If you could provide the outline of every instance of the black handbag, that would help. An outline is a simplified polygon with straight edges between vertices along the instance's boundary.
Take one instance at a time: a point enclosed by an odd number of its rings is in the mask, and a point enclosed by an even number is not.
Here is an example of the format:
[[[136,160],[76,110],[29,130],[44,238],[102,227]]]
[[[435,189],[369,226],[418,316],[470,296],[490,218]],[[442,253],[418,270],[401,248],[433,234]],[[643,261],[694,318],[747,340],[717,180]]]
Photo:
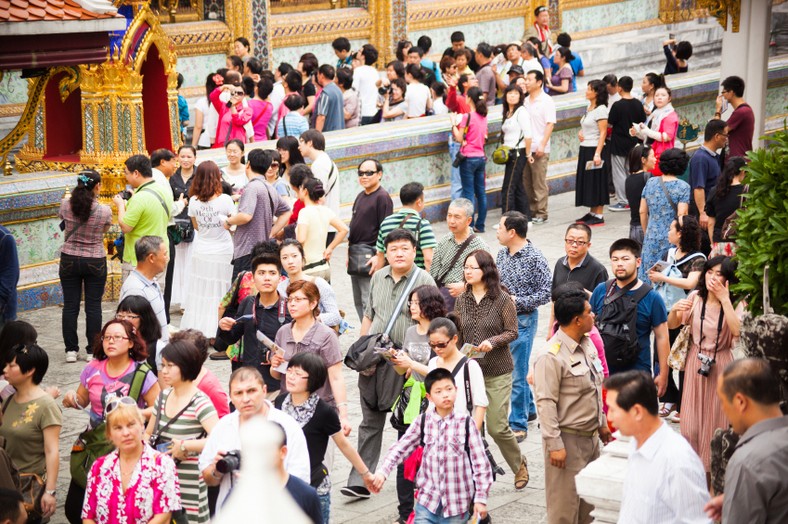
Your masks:
[[[348,248],[348,258],[347,273],[352,276],[370,276],[369,272],[370,268],[367,264],[369,260],[376,256],[377,251],[375,245],[361,244],[351,244]]]

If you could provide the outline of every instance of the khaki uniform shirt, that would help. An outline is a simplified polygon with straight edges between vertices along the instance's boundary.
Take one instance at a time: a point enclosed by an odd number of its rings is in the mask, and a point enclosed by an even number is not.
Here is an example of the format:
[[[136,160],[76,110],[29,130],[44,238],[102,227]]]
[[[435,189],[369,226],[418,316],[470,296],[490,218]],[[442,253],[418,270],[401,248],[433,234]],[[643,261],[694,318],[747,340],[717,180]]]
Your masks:
[[[559,329],[553,337],[548,341],[546,349],[536,360],[534,374],[534,388],[536,404],[543,437],[549,451],[564,449],[560,428],[566,428],[577,431],[592,432],[606,424],[606,418],[602,406],[601,386],[604,377],[602,367],[596,350],[588,336],[584,336],[579,344]]]

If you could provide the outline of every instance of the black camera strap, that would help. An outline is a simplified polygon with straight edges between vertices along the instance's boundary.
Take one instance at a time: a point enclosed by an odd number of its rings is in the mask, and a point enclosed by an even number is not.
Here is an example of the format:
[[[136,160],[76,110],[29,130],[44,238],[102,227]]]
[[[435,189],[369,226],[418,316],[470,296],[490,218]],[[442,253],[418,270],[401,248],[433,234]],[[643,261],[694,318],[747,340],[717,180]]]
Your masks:
[[[716,360],[716,356],[719,348],[719,340],[724,319],[724,312],[722,308],[722,304],[720,304],[720,311],[717,325],[717,329],[715,342],[713,359]],[[705,298],[702,302],[700,322],[701,323],[700,334],[700,340],[698,344],[698,349],[699,353],[702,353],[702,344],[704,336],[704,326],[707,300]]]

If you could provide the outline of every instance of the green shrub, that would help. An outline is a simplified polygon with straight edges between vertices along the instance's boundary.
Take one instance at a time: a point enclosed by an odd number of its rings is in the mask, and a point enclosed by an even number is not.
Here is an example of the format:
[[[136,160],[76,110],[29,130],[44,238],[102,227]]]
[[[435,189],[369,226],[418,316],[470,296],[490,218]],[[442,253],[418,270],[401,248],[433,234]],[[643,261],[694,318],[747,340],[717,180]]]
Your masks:
[[[750,161],[746,167],[745,183],[749,185],[749,192],[746,196],[744,208],[738,212],[736,236],[737,249],[735,257],[738,263],[737,272],[740,282],[731,289],[741,296],[746,296],[749,310],[755,315],[763,313],[763,284],[764,266],[769,264],[769,288],[771,304],[777,314],[788,315],[788,128],[784,128],[768,138],[766,149],[752,150],[748,155]]]

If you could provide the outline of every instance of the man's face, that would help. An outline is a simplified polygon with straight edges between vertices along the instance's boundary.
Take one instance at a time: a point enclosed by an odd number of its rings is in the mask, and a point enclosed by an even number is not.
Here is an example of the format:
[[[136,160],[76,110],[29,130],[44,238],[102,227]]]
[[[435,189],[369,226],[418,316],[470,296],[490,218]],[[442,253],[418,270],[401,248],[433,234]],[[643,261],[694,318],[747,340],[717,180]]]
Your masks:
[[[245,419],[259,413],[262,409],[265,398],[266,390],[264,385],[254,378],[247,378],[249,379],[237,380],[230,384],[230,395],[232,403],[239,412],[241,417]]]
[[[303,139],[299,138],[299,150],[304,157],[308,156],[312,149],[312,142],[310,141],[304,141]]]
[[[508,246],[516,236],[514,230],[510,230],[506,229],[505,225],[506,217],[501,217],[498,228],[496,233],[496,237],[499,243],[504,246]]]
[[[723,97],[726,101],[730,103],[732,99],[733,99],[735,95],[733,91],[729,90],[726,90],[723,86],[723,88],[721,88],[721,93]]]
[[[173,156],[170,160],[162,160],[159,165],[159,170],[169,179],[175,172],[177,168],[177,157]]]
[[[142,178],[138,171],[131,171],[126,167],[124,167],[125,177],[128,184],[135,188],[140,187]]]
[[[254,271],[253,278],[256,289],[261,293],[270,293],[275,292],[280,281],[280,271],[275,265],[269,264],[259,264]]]
[[[447,225],[449,230],[455,234],[463,232],[470,226],[471,221],[471,217],[468,217],[463,209],[450,206],[447,213]]]
[[[569,229],[566,234],[564,241],[566,254],[572,259],[581,259],[586,256],[591,244],[588,236],[586,232],[580,229]]]
[[[619,250],[613,252],[610,257],[611,265],[615,278],[621,281],[626,281],[636,274],[637,270],[641,263],[641,259],[628,250]]]
[[[162,242],[158,250],[154,253],[149,255],[148,259],[158,274],[165,271],[169,262],[169,247],[167,243]]]
[[[734,431],[739,435],[741,435],[748,429],[743,422],[741,413],[734,404],[737,400],[737,395],[735,395],[733,399],[729,400],[723,389],[723,378],[721,374],[717,381],[716,390],[717,388],[717,395],[720,400],[723,410],[725,414],[731,422]]]
[[[547,10],[543,10],[545,11],[540,12],[538,16],[536,18],[537,23],[544,27],[547,27],[549,23],[549,13]]]
[[[416,249],[410,241],[406,240],[398,240],[390,243],[386,246],[386,258],[393,269],[405,272],[411,268],[415,260],[416,254]]]
[[[421,60],[421,58],[417,52],[410,52],[407,56],[407,63],[410,64],[419,64]]]
[[[582,333],[584,334],[588,333],[593,329],[595,320],[595,315],[592,310],[590,303],[586,300],[584,307],[584,313],[577,317],[577,321],[579,322],[579,327]]]
[[[541,83],[536,79],[536,75],[532,73],[528,73],[525,77],[525,82],[526,88],[529,93],[532,93],[534,90],[541,89]]]
[[[729,130],[726,125],[723,132],[715,135],[715,149],[719,149],[724,147],[728,142],[729,134]]]
[[[506,56],[508,60],[514,63],[518,61],[521,57],[521,52],[517,46],[511,45],[506,50]]]
[[[463,41],[453,42],[452,43],[452,49],[455,51],[457,51],[465,48],[464,39]]]
[[[372,161],[365,161],[359,166],[358,173],[358,179],[360,186],[366,190],[375,188],[379,185],[382,178],[382,172],[378,171],[377,168],[376,163]]]
[[[633,409],[626,411],[617,404],[618,391],[608,390],[606,397],[606,403],[608,407],[607,417],[612,424],[625,436],[633,436],[637,423],[637,421],[632,413]]]
[[[457,394],[457,388],[449,379],[437,380],[432,386],[430,391],[427,395],[428,400],[432,402],[436,407],[445,410],[450,410],[453,408]]]

